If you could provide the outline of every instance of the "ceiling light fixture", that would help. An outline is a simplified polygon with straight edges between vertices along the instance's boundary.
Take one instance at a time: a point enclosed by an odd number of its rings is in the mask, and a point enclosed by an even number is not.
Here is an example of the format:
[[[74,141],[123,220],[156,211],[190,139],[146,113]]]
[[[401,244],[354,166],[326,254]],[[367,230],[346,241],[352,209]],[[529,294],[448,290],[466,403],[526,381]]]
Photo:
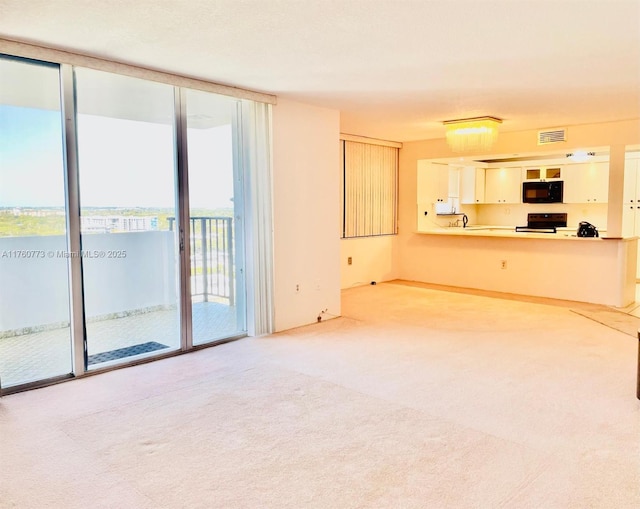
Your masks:
[[[571,161],[576,162],[585,162],[595,156],[595,152],[578,151],[574,151],[576,152],[566,154],[566,157],[570,159]]]
[[[444,121],[447,142],[451,149],[456,152],[487,150],[495,143],[498,133],[498,126],[503,120],[493,117],[485,116],[456,120]]]

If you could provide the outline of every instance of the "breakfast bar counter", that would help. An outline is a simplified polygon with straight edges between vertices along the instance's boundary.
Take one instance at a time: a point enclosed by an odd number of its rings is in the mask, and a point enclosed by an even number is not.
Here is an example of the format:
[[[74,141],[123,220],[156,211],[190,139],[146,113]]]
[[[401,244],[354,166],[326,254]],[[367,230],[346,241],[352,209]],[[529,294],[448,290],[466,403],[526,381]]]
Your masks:
[[[616,307],[624,307],[634,302],[638,238],[606,238],[606,232],[600,232],[601,237],[577,237],[575,229],[559,228],[556,233],[516,232],[514,227],[486,226],[446,227],[417,231],[410,238],[410,255],[402,260],[403,272],[401,278],[429,283],[608,305]]]
[[[484,226],[455,227],[446,227],[430,229],[431,230],[416,231],[415,233],[423,235],[466,236],[464,237],[502,237],[526,239],[567,240],[581,241],[614,240],[632,240],[632,238],[627,239],[613,238],[606,237],[606,231],[600,231],[600,237],[577,237],[575,229],[563,228],[558,228],[556,233],[545,233],[530,231],[516,231],[513,226]]]

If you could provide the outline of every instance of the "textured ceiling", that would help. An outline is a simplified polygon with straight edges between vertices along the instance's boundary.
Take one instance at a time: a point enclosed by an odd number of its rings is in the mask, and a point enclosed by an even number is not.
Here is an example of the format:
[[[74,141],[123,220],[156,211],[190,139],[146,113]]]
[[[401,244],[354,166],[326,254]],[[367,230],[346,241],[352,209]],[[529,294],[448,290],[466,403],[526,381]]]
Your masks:
[[[504,118],[501,130],[511,131],[640,118],[640,0],[221,0],[0,0],[0,37],[47,46],[260,91],[295,100],[341,110],[342,132],[401,141],[443,137],[442,120],[488,115]]]

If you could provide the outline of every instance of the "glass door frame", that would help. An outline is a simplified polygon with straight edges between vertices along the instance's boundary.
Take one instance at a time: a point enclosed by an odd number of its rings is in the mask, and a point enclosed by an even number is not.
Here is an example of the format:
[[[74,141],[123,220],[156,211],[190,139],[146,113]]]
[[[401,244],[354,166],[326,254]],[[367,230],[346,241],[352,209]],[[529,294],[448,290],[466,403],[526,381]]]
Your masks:
[[[64,124],[63,129],[64,157],[67,217],[67,244],[69,253],[80,253],[81,249],[79,184],[76,112],[73,66],[66,64],[60,64],[60,74],[61,98]],[[87,374],[87,356],[86,327],[84,307],[82,260],[80,256],[69,256],[68,261],[71,336],[72,346],[72,363],[73,371],[72,376],[77,377]]]
[[[188,163],[187,128],[186,90],[181,87],[174,87],[174,106],[175,110],[174,121],[176,169],[176,200],[178,212],[176,230],[178,237],[179,265],[180,311],[181,351],[187,351],[193,348],[191,305],[191,279],[190,275],[191,267],[190,261],[191,257],[190,242],[186,239],[190,238]]]

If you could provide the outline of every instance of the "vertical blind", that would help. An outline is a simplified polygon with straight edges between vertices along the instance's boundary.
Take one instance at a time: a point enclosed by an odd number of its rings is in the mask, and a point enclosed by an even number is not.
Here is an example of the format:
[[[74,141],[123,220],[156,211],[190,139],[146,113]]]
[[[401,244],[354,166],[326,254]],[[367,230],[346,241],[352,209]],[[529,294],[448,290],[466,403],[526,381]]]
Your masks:
[[[398,148],[341,140],[341,156],[343,171],[341,194],[342,238],[347,238],[396,234],[398,173]]]
[[[247,303],[249,316],[254,318],[249,324],[249,334],[255,337],[274,332],[273,231],[272,198],[271,135],[272,110],[271,105],[244,100],[242,104],[243,130],[245,134],[244,153],[245,170],[248,177],[244,187],[246,195],[245,202],[248,207],[249,220],[246,225],[247,242],[246,246],[247,268],[247,283],[250,297]]]

